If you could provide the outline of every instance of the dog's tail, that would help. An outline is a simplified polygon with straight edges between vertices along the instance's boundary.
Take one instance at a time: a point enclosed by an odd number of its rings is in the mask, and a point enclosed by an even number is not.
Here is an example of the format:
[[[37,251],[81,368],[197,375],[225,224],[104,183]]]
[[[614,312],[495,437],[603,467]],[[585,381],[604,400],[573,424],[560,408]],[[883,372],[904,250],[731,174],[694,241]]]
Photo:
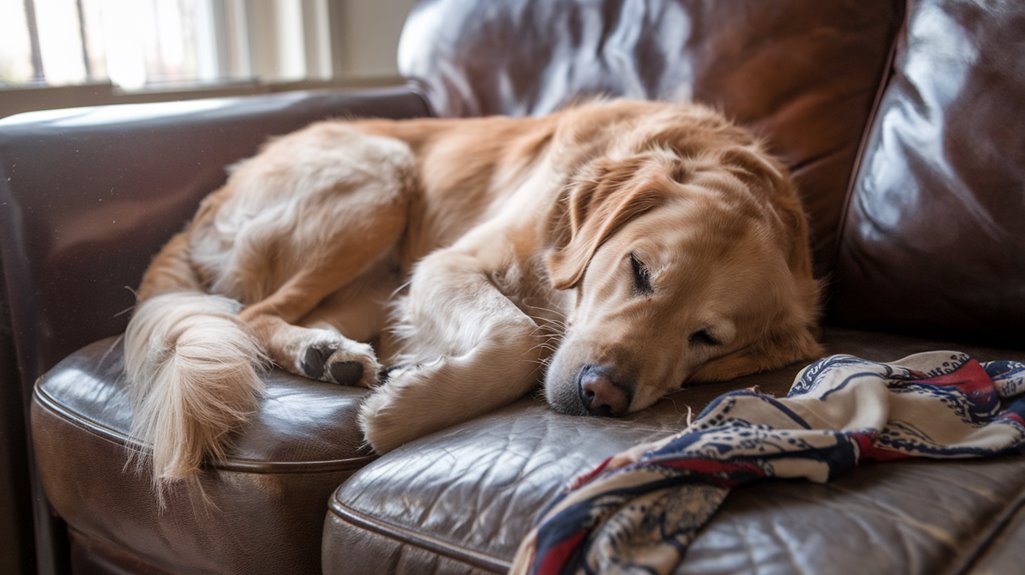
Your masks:
[[[242,305],[232,299],[205,293],[188,258],[184,235],[180,235],[167,245],[150,266],[140,289],[138,303],[125,335],[125,365],[134,408],[131,435],[152,448],[152,479],[158,488],[166,483],[193,477],[206,458],[219,459],[224,456],[224,440],[256,407],[262,388],[260,371],[265,359],[260,346],[237,315]]]

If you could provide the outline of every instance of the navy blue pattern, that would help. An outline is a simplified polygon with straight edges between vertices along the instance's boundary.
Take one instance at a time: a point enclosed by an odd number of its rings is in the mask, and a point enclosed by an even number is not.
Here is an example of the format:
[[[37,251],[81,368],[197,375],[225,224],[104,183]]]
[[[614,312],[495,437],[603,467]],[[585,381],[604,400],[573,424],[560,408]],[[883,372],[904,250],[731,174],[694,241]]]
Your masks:
[[[522,544],[513,567],[513,573],[670,573],[683,558],[688,544],[717,509],[731,488],[766,478],[796,478],[825,483],[866,460],[885,461],[915,457],[938,458],[989,457],[1022,452],[1025,447],[1025,363],[1000,360],[981,364],[967,355],[954,352],[928,352],[891,363],[874,362],[843,355],[822,359],[801,371],[786,397],[779,399],[750,390],[731,392],[716,399],[681,433],[610,458],[563,490],[539,517],[535,528]]]

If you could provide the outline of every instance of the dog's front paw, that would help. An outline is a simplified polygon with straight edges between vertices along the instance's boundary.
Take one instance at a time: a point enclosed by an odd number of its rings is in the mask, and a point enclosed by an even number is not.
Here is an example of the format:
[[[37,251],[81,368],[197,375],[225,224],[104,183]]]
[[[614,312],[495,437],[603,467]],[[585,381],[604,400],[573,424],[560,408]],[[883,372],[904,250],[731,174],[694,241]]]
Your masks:
[[[360,426],[368,443],[377,453],[382,454],[392,450],[407,442],[427,434],[438,428],[437,417],[444,414],[444,409],[437,409],[436,402],[432,400],[432,384],[436,383],[437,369],[444,363],[439,360],[430,364],[396,369],[389,372],[387,381],[366,398],[360,408],[359,420]]]
[[[398,419],[395,415],[395,403],[386,391],[388,385],[384,385],[376,390],[366,398],[360,408],[359,417],[359,424],[367,442],[379,455],[392,450],[402,444],[403,440],[397,438]]]
[[[353,341],[329,332],[324,332],[304,345],[297,354],[296,367],[300,373],[313,379],[345,385],[355,385],[370,387],[376,384],[380,367],[373,350],[369,345]]]

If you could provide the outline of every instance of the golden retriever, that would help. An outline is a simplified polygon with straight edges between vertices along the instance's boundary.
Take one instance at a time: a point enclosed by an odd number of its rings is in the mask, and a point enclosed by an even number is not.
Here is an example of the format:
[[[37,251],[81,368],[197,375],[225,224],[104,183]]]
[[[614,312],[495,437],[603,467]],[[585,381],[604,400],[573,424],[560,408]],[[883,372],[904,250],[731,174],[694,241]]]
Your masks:
[[[723,380],[809,358],[821,351],[813,336],[819,287],[812,277],[806,223],[795,189],[784,168],[747,132],[699,105],[614,100],[589,102],[544,117],[326,121],[271,141],[253,158],[234,166],[225,185],[204,200],[192,222],[163,248],[144,276],[126,338],[126,364],[135,403],[134,433],[153,446],[153,474],[157,483],[188,477],[209,457],[222,457],[226,438],[256,408],[261,389],[260,370],[269,362],[302,377],[373,388],[360,410],[360,424],[370,445],[380,454],[428,433],[480,415],[519,398],[541,382],[551,408],[569,414],[619,415],[644,408],[691,380]]]

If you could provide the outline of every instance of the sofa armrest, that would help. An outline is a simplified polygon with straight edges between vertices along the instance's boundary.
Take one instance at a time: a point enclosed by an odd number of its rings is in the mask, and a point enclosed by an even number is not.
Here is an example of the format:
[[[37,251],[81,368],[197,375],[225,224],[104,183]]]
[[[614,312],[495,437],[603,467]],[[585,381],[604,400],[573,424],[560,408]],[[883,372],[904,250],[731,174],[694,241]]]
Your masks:
[[[153,255],[191,217],[200,199],[225,181],[225,166],[252,154],[269,136],[290,132],[311,122],[330,117],[408,117],[428,114],[422,99],[407,86],[369,91],[316,91],[152,104],[108,106],[21,114],[0,121],[0,261],[3,265],[22,380],[26,390],[36,377],[72,351],[96,339],[119,333],[124,329],[134,298],[132,292]]]
[[[9,320],[10,312],[6,302],[3,278],[0,274],[0,541],[5,542],[0,547],[0,573],[23,573],[31,571],[33,551],[32,515],[30,481],[28,473],[29,460],[27,451],[26,412],[27,401],[19,381],[15,357],[15,350]]]

